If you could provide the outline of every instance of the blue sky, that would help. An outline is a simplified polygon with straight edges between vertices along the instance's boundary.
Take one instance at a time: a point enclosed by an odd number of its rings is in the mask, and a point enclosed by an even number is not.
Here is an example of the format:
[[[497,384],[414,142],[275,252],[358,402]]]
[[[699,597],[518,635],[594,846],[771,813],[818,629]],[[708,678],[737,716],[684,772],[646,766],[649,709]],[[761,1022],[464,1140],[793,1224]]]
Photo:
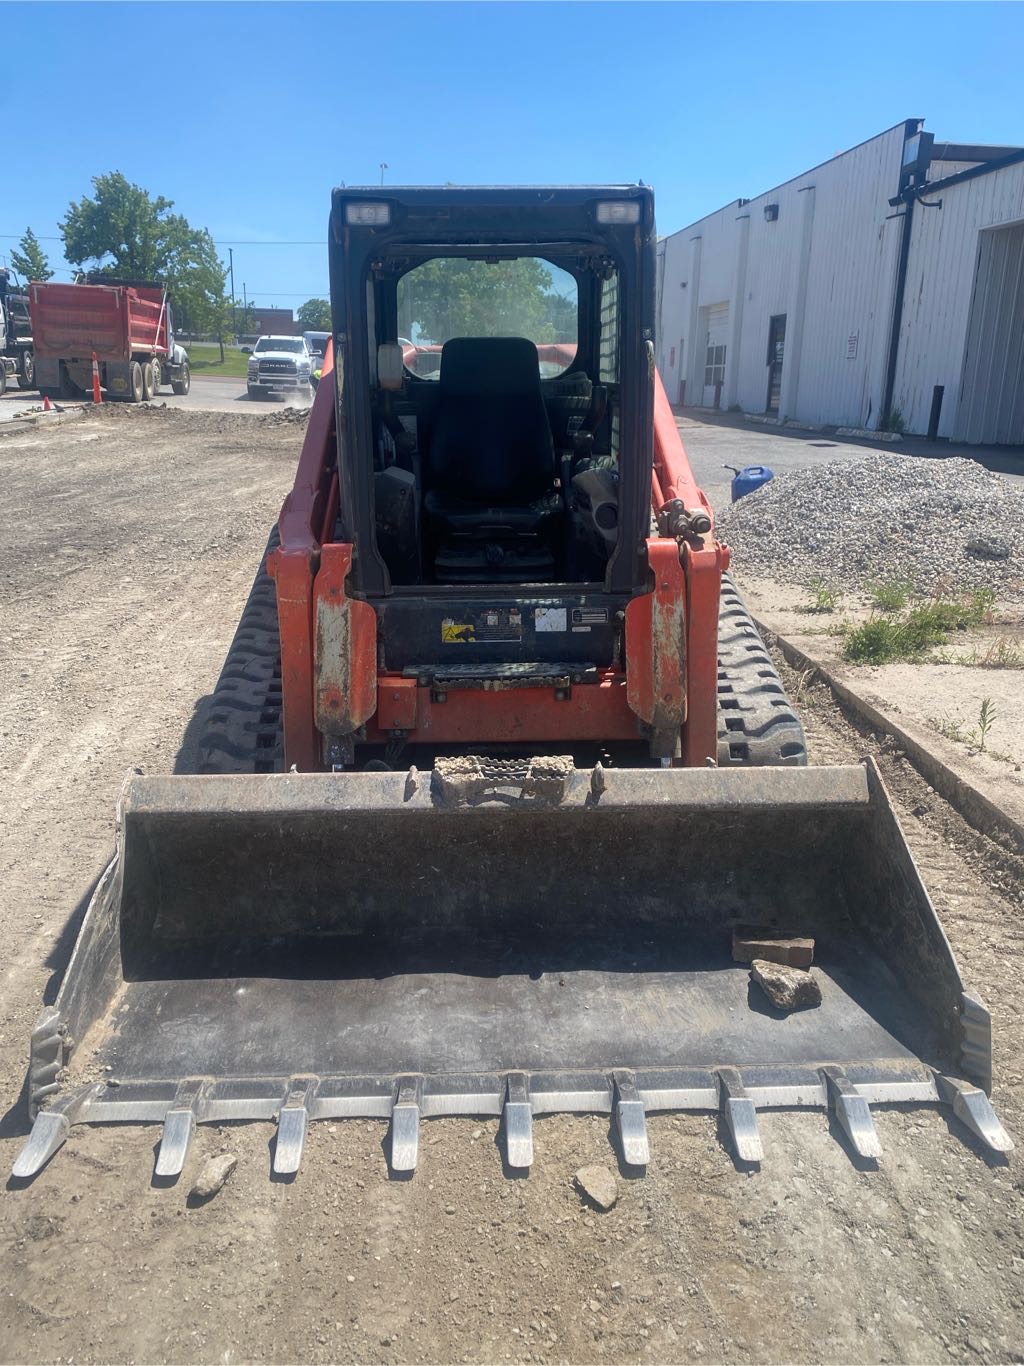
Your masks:
[[[90,176],[117,169],[213,233],[225,256],[234,243],[236,289],[263,304],[297,305],[312,293],[326,294],[326,222],[332,185],[379,182],[381,160],[393,184],[646,181],[657,190],[659,231],[670,232],[739,196],[752,196],[908,117],[922,117],[939,139],[1024,145],[1020,58],[1024,45],[1024,7],[1010,4],[589,4],[4,4],[3,15],[6,68],[0,99],[9,163],[0,198],[0,261],[27,225],[51,238],[70,200],[91,192]],[[59,241],[48,241],[51,264],[63,266]]]

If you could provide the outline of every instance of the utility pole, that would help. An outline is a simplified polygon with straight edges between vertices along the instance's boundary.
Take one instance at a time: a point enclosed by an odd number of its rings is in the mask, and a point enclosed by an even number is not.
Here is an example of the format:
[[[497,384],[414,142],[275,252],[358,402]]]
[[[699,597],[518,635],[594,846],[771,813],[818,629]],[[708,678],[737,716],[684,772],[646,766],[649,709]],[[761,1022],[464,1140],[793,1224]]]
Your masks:
[[[386,171],[390,168],[387,162],[382,162],[379,164],[380,170],[380,183],[383,187],[384,183],[385,170]]]
[[[238,329],[237,322],[237,311],[235,297],[235,289],[233,269],[233,249],[229,246],[229,269],[231,286],[233,327],[237,340]]]

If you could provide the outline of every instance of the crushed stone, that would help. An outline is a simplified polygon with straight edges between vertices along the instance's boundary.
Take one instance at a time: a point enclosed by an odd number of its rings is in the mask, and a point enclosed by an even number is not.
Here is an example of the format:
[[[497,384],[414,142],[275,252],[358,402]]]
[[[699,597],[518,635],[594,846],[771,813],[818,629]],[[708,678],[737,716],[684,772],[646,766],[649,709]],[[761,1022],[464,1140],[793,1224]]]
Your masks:
[[[932,459],[877,452],[856,460],[778,473],[773,480],[725,510],[718,519],[718,535],[733,549],[733,567],[738,576],[758,576],[805,586],[820,578],[829,587],[858,590],[880,583],[902,581],[920,595],[953,595],[987,587],[1003,600],[1024,601],[1024,491],[971,460],[955,457]]]

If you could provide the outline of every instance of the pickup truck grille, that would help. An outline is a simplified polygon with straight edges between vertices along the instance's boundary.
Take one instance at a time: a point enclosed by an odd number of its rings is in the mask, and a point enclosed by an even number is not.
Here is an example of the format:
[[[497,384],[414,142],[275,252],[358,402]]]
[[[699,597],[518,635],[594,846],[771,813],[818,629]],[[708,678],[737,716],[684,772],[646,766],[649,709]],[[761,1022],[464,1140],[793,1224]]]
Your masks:
[[[274,360],[259,361],[259,374],[264,375],[293,375],[297,373],[297,365],[294,361]]]

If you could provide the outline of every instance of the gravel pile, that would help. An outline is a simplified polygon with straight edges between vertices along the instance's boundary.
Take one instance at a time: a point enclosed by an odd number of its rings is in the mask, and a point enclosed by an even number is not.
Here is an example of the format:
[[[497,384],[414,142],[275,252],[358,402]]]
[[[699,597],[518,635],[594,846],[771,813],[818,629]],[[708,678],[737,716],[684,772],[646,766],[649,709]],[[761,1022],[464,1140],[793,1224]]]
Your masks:
[[[777,474],[771,482],[727,509],[717,520],[718,535],[733,548],[733,566],[740,578],[757,576],[803,585],[820,578],[830,587],[855,590],[895,579],[911,584],[919,594],[955,594],[987,586],[1003,599],[1024,601],[1024,490],[1001,479],[973,461],[958,458],[924,459],[874,452],[860,460]]]

